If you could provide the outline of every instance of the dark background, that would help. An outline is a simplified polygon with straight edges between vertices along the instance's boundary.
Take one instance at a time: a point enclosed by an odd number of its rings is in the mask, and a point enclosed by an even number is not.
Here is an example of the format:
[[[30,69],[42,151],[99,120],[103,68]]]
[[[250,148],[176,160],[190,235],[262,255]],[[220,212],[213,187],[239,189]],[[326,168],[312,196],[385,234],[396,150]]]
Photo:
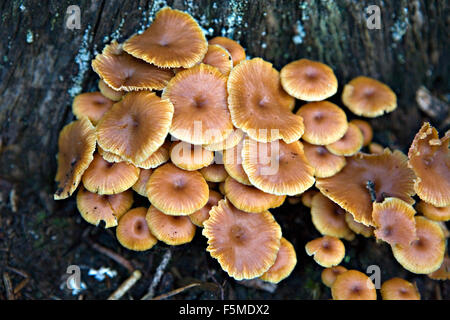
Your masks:
[[[8,298],[9,287],[23,286],[15,299],[77,299],[64,286],[67,267],[72,264],[80,265],[88,288],[80,297],[87,299],[106,299],[129,275],[129,271],[92,247],[92,241],[110,249],[126,259],[143,272],[143,277],[125,297],[137,299],[144,295],[167,247],[161,243],[148,252],[134,253],[120,247],[112,231],[90,226],[80,218],[73,198],[55,203],[53,199],[58,134],[62,127],[74,119],[71,109],[72,98],[77,93],[97,90],[97,77],[90,67],[90,60],[112,39],[125,40],[134,33],[147,27],[155,13],[166,4],[193,14],[210,37],[220,35],[229,36],[241,43],[251,57],[259,56],[273,63],[278,70],[290,61],[305,57],[329,64],[334,70],[340,82],[339,93],[346,82],[358,75],[371,76],[388,84],[398,95],[398,109],[390,114],[370,121],[376,131],[375,142],[406,151],[423,121],[430,121],[439,129],[445,128],[448,108],[439,116],[430,118],[420,110],[415,99],[417,88],[426,86],[435,98],[444,101],[449,98],[449,1],[349,1],[206,1],[7,1],[0,3],[0,262],[0,299]],[[301,299],[330,299],[330,290],[320,283],[321,267],[303,252],[305,243],[318,235],[310,221],[309,210],[300,204],[294,206],[286,203],[282,208],[272,211],[283,230],[283,235],[294,244],[298,257],[298,265],[291,276],[279,284],[274,293],[243,286],[227,276],[205,250],[206,242],[199,229],[193,243],[171,248],[172,258],[157,289],[158,295],[196,281],[205,282],[202,286],[181,292],[176,298]],[[395,275],[416,282],[424,299],[450,298],[449,282],[431,281],[425,276],[408,273],[401,268],[386,245],[358,236],[353,242],[345,242],[348,256],[342,265],[364,271],[371,264],[380,265],[383,281]],[[381,8],[381,30],[368,30],[364,8],[373,3]],[[81,10],[81,30],[66,29],[67,6],[77,4]],[[99,282],[87,276],[87,269],[109,267],[119,272],[111,281]],[[137,199],[137,204],[148,205],[145,199]],[[340,103],[338,95],[330,100]]]

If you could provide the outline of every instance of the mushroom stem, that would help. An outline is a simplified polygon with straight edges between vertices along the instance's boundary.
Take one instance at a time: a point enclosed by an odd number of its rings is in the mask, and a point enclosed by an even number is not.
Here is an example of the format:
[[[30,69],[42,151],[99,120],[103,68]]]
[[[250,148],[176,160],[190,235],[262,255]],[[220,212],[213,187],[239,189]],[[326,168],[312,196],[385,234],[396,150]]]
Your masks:
[[[375,183],[373,181],[369,180],[366,183],[366,187],[368,190],[371,197],[372,202],[376,202],[377,196],[376,198],[376,193],[374,187],[375,189]]]

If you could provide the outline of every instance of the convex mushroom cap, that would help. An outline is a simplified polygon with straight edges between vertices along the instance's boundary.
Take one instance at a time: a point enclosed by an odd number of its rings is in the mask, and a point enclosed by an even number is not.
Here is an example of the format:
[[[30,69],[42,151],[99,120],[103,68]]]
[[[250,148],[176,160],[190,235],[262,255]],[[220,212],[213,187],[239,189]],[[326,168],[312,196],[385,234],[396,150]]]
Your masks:
[[[130,210],[123,215],[120,219],[116,231],[116,236],[121,245],[128,249],[136,251],[143,251],[151,249],[157,242],[157,240],[151,233],[148,227],[146,220],[147,209],[143,207],[139,207]]]
[[[189,14],[166,7],[159,11],[152,23],[142,34],[136,34],[126,41],[123,46],[124,50],[136,57],[154,65],[165,68],[174,68],[178,67],[189,68],[193,66],[202,60],[207,52],[208,44],[204,35],[199,25]]]
[[[327,149],[333,154],[343,156],[351,156],[355,154],[362,148],[364,139],[363,135],[360,129],[353,123],[349,123],[347,130],[343,136],[338,140],[326,146]]]
[[[282,237],[280,241],[280,246],[275,263],[260,277],[262,280],[267,281],[273,283],[278,283],[289,276],[295,267],[297,263],[297,259],[294,247],[289,241]]]
[[[381,285],[380,292],[383,300],[420,300],[420,294],[418,290],[416,285],[403,279],[399,278],[393,278],[386,281]]]
[[[337,277],[331,288],[333,300],[376,300],[377,298],[376,290],[375,286],[369,277],[363,273],[356,270],[348,270]]]
[[[391,112],[397,108],[397,101],[395,93],[386,85],[374,79],[362,76],[359,77],[355,78],[345,85],[342,94],[342,101],[347,108],[355,114],[361,116],[373,118]]]
[[[114,102],[104,96],[99,92],[88,92],[86,93],[82,93],[76,96],[73,101],[72,106],[72,111],[77,118],[79,119],[84,116],[88,118],[92,122],[93,126],[97,124],[104,114],[107,111],[111,108]]]
[[[421,213],[427,218],[434,221],[449,221],[450,219],[450,205],[445,207],[436,207],[422,200],[416,205],[416,210]]]
[[[223,199],[223,196],[219,193],[213,190],[209,190],[209,197],[208,201],[205,206],[198,210],[192,214],[188,215],[192,223],[199,227],[203,227],[203,223],[209,218],[209,213],[212,207],[216,206],[221,199]]]
[[[208,47],[208,51],[203,59],[202,63],[216,67],[223,75],[228,76],[230,72],[233,67],[233,61],[230,53],[223,46],[211,44]]]
[[[349,270],[342,266],[333,266],[335,267],[326,268],[322,271],[321,276],[322,283],[328,287],[331,288],[335,281],[337,277],[338,276],[343,273]]]
[[[325,178],[330,177],[334,175],[343,169],[346,164],[346,160],[344,156],[335,155],[328,151],[328,150],[325,146],[313,145],[303,141],[304,152],[308,162],[314,169],[314,176],[320,178]]]
[[[180,169],[171,163],[167,163],[157,168],[156,168],[147,183],[147,194],[151,204],[164,213],[170,215],[189,215],[205,206],[209,197],[209,188],[203,176],[198,171],[187,171]]]
[[[314,256],[314,260],[321,266],[326,268],[330,267],[335,266],[341,263],[345,256],[345,247],[341,240],[335,237],[328,236],[324,236],[319,238],[309,241],[305,246],[306,253],[310,256]]]
[[[210,212],[210,218],[203,223],[204,227],[203,234],[208,240],[208,245],[207,250],[213,258],[217,259],[223,270],[236,280],[251,279],[263,275],[275,263],[280,246],[281,233],[281,229],[269,211],[258,213],[248,213],[237,209],[230,203],[226,200],[221,200],[218,205],[212,208]]]
[[[60,132],[58,142],[58,153],[57,157],[58,165],[55,181],[58,182],[58,187],[54,195],[55,200],[65,199],[71,196],[78,186],[85,171],[89,166],[93,159],[93,154],[96,147],[96,140],[95,129],[88,118],[84,117],[65,126]]]
[[[183,141],[173,142],[170,149],[170,158],[173,164],[180,168],[184,170],[190,171],[194,171],[208,166],[214,161],[214,153],[205,149],[200,145],[193,145],[189,143]]]
[[[231,55],[233,63],[233,66],[235,66],[242,61],[246,59],[246,55],[245,50],[240,44],[233,40],[225,37],[218,36],[213,38],[208,41],[210,45],[219,45],[226,49]]]
[[[322,63],[305,59],[301,59],[285,65],[280,72],[282,86],[290,95],[298,99],[306,101],[316,101],[323,100],[333,95],[337,92],[337,88],[338,84],[337,79],[332,69],[328,66]]]

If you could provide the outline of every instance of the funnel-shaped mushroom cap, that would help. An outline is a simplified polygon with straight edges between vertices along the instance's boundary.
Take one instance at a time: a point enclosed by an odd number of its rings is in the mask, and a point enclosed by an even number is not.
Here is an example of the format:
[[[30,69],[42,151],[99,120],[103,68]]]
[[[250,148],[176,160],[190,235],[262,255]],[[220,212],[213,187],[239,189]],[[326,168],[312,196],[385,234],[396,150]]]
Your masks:
[[[170,158],[173,164],[180,168],[184,170],[190,171],[194,171],[208,166],[214,161],[214,152],[203,149],[201,145],[193,145],[189,143],[181,141],[172,143],[170,151]]]
[[[67,125],[60,131],[58,142],[58,153],[57,157],[58,165],[55,181],[58,182],[58,188],[53,196],[55,200],[64,199],[70,197],[77,188],[83,174],[90,164],[93,159],[93,154],[96,147],[96,140],[95,129],[87,118],[84,117]]]
[[[289,241],[281,237],[280,246],[275,263],[271,266],[269,270],[260,277],[262,280],[267,281],[273,283],[278,283],[289,276],[295,267],[297,263],[297,259],[295,250],[293,246]]]
[[[101,54],[98,54],[92,62],[93,69],[108,86],[115,90],[133,91],[138,90],[162,90],[167,84],[174,74],[172,70],[159,68],[157,66],[144,62],[143,60],[137,59],[123,50],[121,46],[115,41],[105,47]]]
[[[209,44],[208,47],[208,51],[203,59],[202,63],[216,67],[223,75],[228,76],[230,72],[233,67],[233,61],[230,53],[223,47],[219,45],[213,45]]]
[[[96,153],[93,160],[84,174],[82,178],[83,184],[86,189],[91,192],[103,195],[103,194],[107,195],[120,193],[132,187],[137,181],[139,177],[139,171],[140,169],[126,162],[112,163],[108,162],[102,158],[102,156]]]
[[[312,198],[311,209],[311,215],[312,221],[317,230],[323,235],[333,236],[333,237],[349,239],[353,238],[354,234],[349,228],[345,220],[345,211],[332,201],[327,198],[320,193],[318,193]]]
[[[322,271],[321,276],[322,283],[328,287],[331,288],[335,281],[337,277],[338,276],[347,271],[348,271],[346,267],[340,266],[333,266],[335,267],[326,268]]]
[[[98,87],[102,95],[109,99],[113,101],[120,101],[120,100],[123,96],[125,93],[125,91],[117,91],[108,86],[101,78],[98,83]]]
[[[128,93],[122,100],[114,105],[103,117],[97,126],[97,136],[100,147],[109,152],[119,155],[124,159],[133,163],[139,163],[144,161],[154,153],[164,143],[170,127],[174,110],[172,104],[167,100],[159,98],[155,93],[142,91]]]
[[[170,150],[171,144],[168,140],[165,143],[154,152],[144,161],[136,165],[137,167],[145,169],[155,168],[167,162],[170,158]]]
[[[363,146],[367,146],[372,141],[373,135],[373,130],[370,124],[366,121],[358,119],[354,119],[349,122],[357,126],[361,131],[363,135]]]
[[[135,184],[132,187],[132,189],[142,196],[147,197],[147,190],[146,186],[149,179],[154,170],[151,169],[141,169],[139,175],[139,177]]]
[[[226,200],[221,200],[218,205],[212,208],[210,212],[210,218],[204,222],[203,234],[208,240],[208,245],[207,250],[213,258],[216,258],[224,271],[237,280],[250,279],[261,276],[264,273],[274,264],[280,247],[281,229],[270,212],[266,211],[259,213],[248,213],[237,209]]]
[[[165,214],[153,206],[150,207],[146,216],[147,223],[152,234],[159,240],[169,245],[179,245],[191,242],[195,234],[196,227],[187,216],[173,216]]]
[[[396,109],[397,105],[397,101],[395,93],[386,85],[374,79],[361,76],[352,80],[347,84],[344,87],[342,95],[342,101],[353,113],[357,115],[371,118],[380,116],[384,113],[389,113]]]
[[[223,141],[231,132],[233,128],[229,111],[227,105],[226,77],[221,74],[216,68],[204,64],[200,64],[189,69],[178,73],[169,83],[165,89],[162,97],[170,100],[175,108],[172,124],[170,130],[171,135],[181,140],[194,144],[210,144]]]
[[[236,146],[226,150],[223,150],[223,158],[222,156],[224,167],[228,174],[234,179],[243,184],[247,185],[251,185],[250,181],[242,166],[242,154],[243,144],[244,140],[241,140]]]
[[[277,207],[283,203],[286,197],[287,196],[280,196],[263,192],[255,187],[242,184],[230,177],[225,180],[225,194],[228,200],[238,209],[247,212],[259,213],[268,210],[268,209]]]
[[[436,271],[441,265],[443,261],[445,252],[445,237],[442,229],[439,224],[423,217],[417,216],[419,217],[415,217],[416,223],[416,232],[417,240],[415,240],[408,246],[396,245],[391,247],[395,258],[406,270],[418,274],[427,274]]]
[[[376,290],[375,286],[369,277],[363,273],[356,270],[350,270],[338,276],[335,281],[331,288],[333,300],[376,300],[377,298]]]
[[[231,55],[233,63],[233,66],[235,66],[243,60],[247,59],[246,58],[245,50],[240,44],[233,40],[225,37],[221,37],[220,36],[213,38],[208,41],[210,45],[219,45],[226,49]]]
[[[444,207],[450,205],[450,151],[449,147],[450,135],[450,131],[448,131],[443,138],[439,139],[438,133],[435,128],[431,127],[429,123],[424,123],[422,127],[415,137],[408,153],[409,161],[409,165],[414,171],[417,176],[414,187],[417,194],[421,199],[437,207]]]
[[[340,156],[333,154],[327,150],[328,149],[324,146],[313,145],[303,141],[304,152],[309,164],[314,168],[314,174],[316,177],[323,178],[330,177],[341,171],[346,164],[345,156]]]
[[[416,212],[412,206],[402,200],[395,198],[387,198],[381,203],[374,202],[372,216],[374,224],[376,228],[374,232],[377,239],[380,239],[388,243],[392,246],[393,245],[399,244],[403,246],[409,246],[411,242],[416,239],[415,222],[414,216]]]
[[[346,114],[343,110],[333,103],[326,101],[322,101],[318,102],[311,102],[300,107],[296,114],[302,117],[305,127],[302,139],[312,144],[319,145],[327,145],[337,141],[343,137],[347,130],[348,126]]]
[[[373,226],[372,215],[372,201],[370,188],[373,191],[377,201],[381,201],[387,197],[393,197],[398,198],[410,204],[414,204],[414,200],[410,197],[414,194],[414,173],[408,168],[406,156],[399,151],[390,152],[389,150],[385,150],[383,154],[377,154],[371,155],[360,153],[347,159],[347,165],[337,174],[328,178],[317,178],[316,187],[326,196],[336,203],[345,210],[351,213],[356,221],[364,224],[368,226]]]
[[[131,208],[133,201],[133,194],[131,190],[129,190],[113,195],[101,195],[87,191],[87,190],[81,187],[78,192],[76,200],[77,202],[77,207],[84,220],[94,225],[98,226],[101,221],[105,221],[105,228],[117,226],[117,222],[123,214],[127,212]]]
[[[240,142],[241,142],[245,134],[242,130],[234,128],[231,132],[227,137],[227,138],[220,142],[212,144],[204,145],[203,146],[206,150],[215,151],[221,151],[229,149],[234,147]]]
[[[347,130],[342,138],[337,141],[326,146],[327,149],[332,153],[336,155],[347,156],[351,156],[355,154],[362,148],[364,139],[363,135],[360,129],[355,125],[349,122]]]
[[[333,95],[337,92],[337,88],[338,84],[337,79],[332,69],[328,66],[322,63],[305,59],[301,59],[290,63],[283,67],[280,72],[281,80],[284,90],[292,96],[298,99],[306,101],[316,101],[323,100]]]
[[[151,249],[157,242],[157,240],[154,235],[153,236],[149,229],[146,220],[147,209],[143,207],[139,207],[130,210],[123,215],[120,219],[116,231],[116,236],[121,245],[128,249],[136,251],[143,251]]]
[[[209,190],[209,198],[207,204],[199,210],[190,215],[189,216],[190,219],[192,223],[196,225],[196,226],[203,227],[203,223],[209,218],[209,213],[212,207],[216,206],[221,199],[223,199],[223,196],[219,193],[213,190]]]
[[[345,256],[345,247],[341,240],[335,237],[328,236],[324,236],[308,242],[305,246],[306,253],[310,256],[314,255],[314,260],[320,265],[324,267],[331,267],[337,265],[341,263]]]
[[[445,207],[436,207],[432,205],[421,200],[416,206],[416,210],[421,213],[426,217],[431,220],[436,221],[449,221],[450,219],[450,205]]]
[[[156,208],[168,215],[189,215],[205,206],[209,197],[209,188],[203,176],[198,171],[186,171],[179,168],[171,163],[167,163],[155,169],[147,184],[147,194],[150,201]]]
[[[244,146],[242,152],[242,165],[252,184],[259,189],[265,192],[280,195],[295,195],[304,192],[314,184],[314,168],[310,166],[305,156],[302,144],[298,141],[288,144],[280,140],[269,143],[262,143],[254,141],[247,137],[244,141]]]
[[[295,100],[286,93],[281,86],[278,71],[272,67],[272,64],[259,58],[255,58],[251,60],[245,60],[231,70],[228,81],[228,102],[232,120],[235,127],[240,128],[253,139],[262,142],[270,142],[278,139],[282,139],[288,143],[294,142],[300,138],[304,131],[303,119],[299,116],[292,113],[291,110]]]
[[[216,183],[223,182],[228,176],[228,174],[225,169],[223,164],[216,164],[214,163],[202,169],[201,168],[200,172],[203,176],[207,182],[211,182]]]
[[[346,211],[345,220],[347,224],[350,229],[351,230],[357,234],[363,235],[364,237],[368,238],[372,236],[373,236],[374,228],[369,226],[367,226],[354,220],[353,215],[347,212]]]
[[[447,256],[445,256],[444,260],[440,268],[437,270],[427,275],[429,277],[434,280],[450,280],[450,258]]]
[[[141,34],[134,35],[124,43],[123,47],[125,51],[138,58],[146,61],[160,67],[169,68],[181,67],[190,68],[202,60],[207,51],[207,41],[199,25],[189,14],[166,7],[159,11],[151,25]]]
[[[415,284],[409,282],[403,279],[399,278],[392,278],[392,279],[385,281],[382,285],[380,289],[381,295],[383,300],[420,300],[420,294]]]
[[[77,95],[74,99],[72,105],[72,110],[75,116],[79,119],[85,116],[91,121],[93,125],[96,125],[99,120],[101,119],[105,112],[109,110],[112,106],[114,102],[104,96],[99,92],[90,92]]]
[[[301,194],[301,200],[303,205],[309,208],[311,208],[312,204],[312,201],[313,197],[319,192],[315,189],[310,189]]]

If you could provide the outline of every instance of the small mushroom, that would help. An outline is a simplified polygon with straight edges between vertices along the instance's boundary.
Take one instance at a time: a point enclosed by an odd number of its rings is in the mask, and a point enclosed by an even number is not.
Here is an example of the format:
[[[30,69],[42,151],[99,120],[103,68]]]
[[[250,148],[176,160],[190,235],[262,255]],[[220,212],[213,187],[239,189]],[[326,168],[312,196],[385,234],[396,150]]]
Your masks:
[[[170,150],[170,158],[172,163],[183,170],[192,171],[198,170],[205,167],[209,166],[214,160],[214,152],[203,149],[201,145],[193,145],[189,143],[181,141],[176,142],[172,143]]]
[[[328,236],[324,236],[308,242],[305,246],[306,253],[310,256],[314,256],[314,260],[321,266],[326,268],[330,267],[335,266],[341,263],[345,256],[345,247],[341,240],[335,237]]]
[[[147,197],[147,190],[146,186],[149,179],[154,170],[151,169],[141,169],[139,175],[138,179],[134,185],[133,184],[132,189],[142,196]]]
[[[331,267],[323,269],[321,276],[322,283],[328,287],[331,288],[335,281],[337,277],[338,276],[347,271],[348,271],[348,269],[342,266],[333,266],[335,267]]]
[[[344,168],[346,164],[346,160],[344,156],[335,155],[328,151],[325,146],[315,145],[310,144],[306,142],[303,142],[304,151],[306,158],[308,162],[314,169],[314,176],[320,178],[325,178],[330,177],[336,174]]]
[[[416,205],[416,210],[421,213],[427,218],[434,221],[440,221],[444,222],[450,220],[450,205],[445,207],[436,207],[422,200]]]
[[[211,182],[216,183],[224,182],[228,175],[227,171],[225,169],[223,164],[219,164],[213,163],[208,166],[201,169],[200,168],[200,172],[203,176],[207,182]]]
[[[377,298],[376,290],[375,286],[369,277],[363,273],[359,271],[355,270],[348,270],[337,277],[331,288],[333,300],[376,300]]]
[[[221,37],[219,36],[211,39],[207,42],[211,45],[219,45],[226,49],[231,55],[233,63],[233,66],[235,66],[241,62],[241,61],[246,59],[246,55],[245,50],[240,44],[233,40],[225,37]]]
[[[146,220],[147,209],[143,207],[139,207],[130,210],[123,215],[120,219],[116,231],[116,236],[120,244],[129,250],[138,251],[143,251],[151,249],[157,242],[157,239],[153,236],[148,227]]]
[[[221,199],[223,199],[223,196],[219,193],[213,190],[209,190],[209,197],[208,201],[205,206],[200,209],[192,214],[188,215],[192,223],[199,227],[203,227],[203,223],[209,218],[209,213],[212,207],[216,206]]]
[[[342,138],[333,143],[326,146],[327,149],[333,154],[343,156],[351,156],[355,154],[362,148],[364,139],[363,135],[360,129],[353,123],[349,123],[347,130]]]
[[[99,92],[88,92],[77,95],[74,99],[72,105],[72,111],[75,116],[79,119],[84,116],[88,118],[92,123],[94,127],[103,116],[105,112],[109,110],[112,106],[114,102],[103,95]]]
[[[405,280],[400,278],[391,278],[383,283],[381,286],[380,291],[383,300],[420,300],[420,294],[416,285]]]
[[[260,278],[265,281],[273,283],[278,283],[289,276],[291,274],[297,263],[297,259],[295,250],[293,246],[289,241],[282,237],[280,241],[280,248],[277,255],[275,262]]]
[[[366,146],[370,144],[373,138],[373,130],[370,124],[366,121],[359,119],[354,119],[349,122],[357,126],[361,131],[363,135],[363,146]]]
[[[217,68],[223,75],[228,76],[230,72],[233,67],[233,61],[230,52],[223,47],[219,45],[209,44],[208,46],[208,50],[202,62],[203,63]]]

